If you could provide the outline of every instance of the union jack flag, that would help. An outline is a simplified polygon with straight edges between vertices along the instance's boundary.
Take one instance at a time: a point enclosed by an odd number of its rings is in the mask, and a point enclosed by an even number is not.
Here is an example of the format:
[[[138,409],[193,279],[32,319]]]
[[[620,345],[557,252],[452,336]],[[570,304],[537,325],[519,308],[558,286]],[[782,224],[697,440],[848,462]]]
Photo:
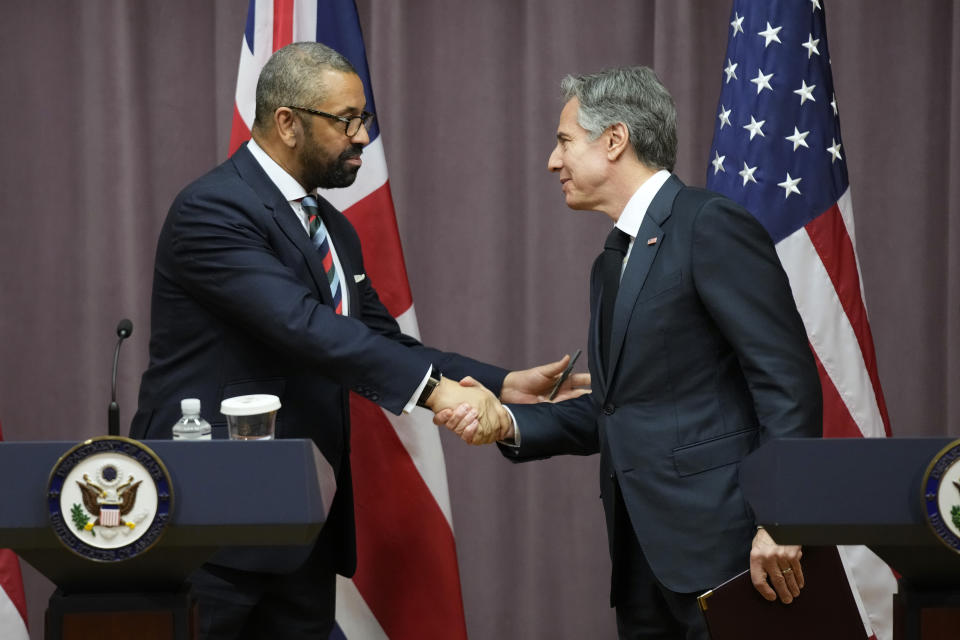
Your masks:
[[[707,172],[707,187],[740,202],[758,218],[771,235],[788,276],[819,369],[824,401],[824,436],[829,437],[889,437],[889,421],[878,374],[857,259],[852,202],[831,69],[822,0],[734,0],[714,135]],[[891,570],[865,547],[840,547],[841,554],[868,636],[881,640],[892,638],[892,593],[897,589]]]
[[[358,569],[352,580],[339,579],[337,594],[337,627],[331,637],[368,640],[415,638],[467,639],[444,460],[438,432],[427,412],[417,409],[414,414],[395,417],[355,394],[351,399],[352,442],[351,449],[357,532]],[[368,111],[376,112],[358,16],[353,0],[250,0],[240,59],[230,153],[249,138],[255,110],[255,89],[260,70],[274,51],[294,41],[319,41],[337,50],[352,63],[364,83]],[[364,164],[352,186],[323,192],[323,196],[347,215],[360,235],[367,274],[375,284],[380,298],[406,334],[418,337],[419,333],[400,243],[379,128],[376,119],[368,129],[370,141],[363,154]]]
[[[27,625],[27,610],[26,601],[18,555],[8,549],[0,549],[0,637],[10,640],[29,640]],[[4,439],[0,427],[0,442]]]

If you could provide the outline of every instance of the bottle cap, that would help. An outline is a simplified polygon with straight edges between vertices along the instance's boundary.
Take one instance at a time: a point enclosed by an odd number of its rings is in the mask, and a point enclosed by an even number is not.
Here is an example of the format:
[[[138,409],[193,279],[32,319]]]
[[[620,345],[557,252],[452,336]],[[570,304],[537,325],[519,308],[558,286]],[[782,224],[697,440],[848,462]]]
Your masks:
[[[199,399],[195,398],[186,398],[181,400],[180,406],[183,414],[200,414],[201,404]]]
[[[278,396],[266,394],[252,394],[224,399],[221,404],[221,413],[226,416],[246,416],[264,414],[279,410],[281,406]]]

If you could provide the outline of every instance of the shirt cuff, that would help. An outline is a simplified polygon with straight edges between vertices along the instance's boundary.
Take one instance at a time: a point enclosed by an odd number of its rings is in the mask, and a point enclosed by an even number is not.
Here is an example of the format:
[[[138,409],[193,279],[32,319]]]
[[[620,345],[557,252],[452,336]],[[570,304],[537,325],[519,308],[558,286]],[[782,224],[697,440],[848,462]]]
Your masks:
[[[513,436],[512,440],[505,439],[498,441],[502,445],[515,448],[519,448],[521,441],[521,437],[516,418],[508,406],[504,405],[504,408],[508,413],[513,424]]]
[[[433,366],[431,366],[408,402],[404,407],[402,411],[405,414],[409,414],[417,406],[416,403],[425,388],[427,383],[433,372]]]

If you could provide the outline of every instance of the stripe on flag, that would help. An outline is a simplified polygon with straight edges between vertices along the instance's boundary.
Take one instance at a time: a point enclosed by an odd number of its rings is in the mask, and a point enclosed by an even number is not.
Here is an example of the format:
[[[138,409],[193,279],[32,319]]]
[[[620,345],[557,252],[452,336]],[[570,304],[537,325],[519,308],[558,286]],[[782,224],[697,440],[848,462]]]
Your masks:
[[[388,637],[363,599],[352,580],[337,575],[337,591],[336,595],[338,607],[344,607],[359,614],[345,617],[338,616],[337,625],[330,636],[330,640],[343,640],[351,638],[370,640],[388,640]]]
[[[0,549],[0,636],[6,640],[29,640],[27,625],[27,608],[18,556],[13,551],[6,549]],[[0,427],[0,441],[3,441],[2,427]]]
[[[417,409],[413,414],[395,417],[358,396],[351,395],[352,440],[351,445],[357,532],[358,568],[353,580],[338,579],[337,614],[338,627],[331,637],[357,639],[436,637],[465,640],[466,634],[445,467],[438,432],[427,412]],[[255,89],[260,70],[274,50],[291,41],[317,40],[337,50],[351,61],[364,83],[368,111],[376,113],[363,42],[354,0],[295,0],[250,0],[239,65],[236,98],[229,150],[231,154],[249,137],[255,111]],[[415,313],[405,268],[377,121],[368,130],[371,141],[364,151],[362,168],[353,186],[324,192],[323,196],[347,215],[356,228],[363,247],[366,274],[376,286],[381,300],[406,334],[418,337]]]
[[[739,201],[763,223],[776,245],[815,356],[823,388],[825,437],[885,437],[892,433],[880,383],[856,251],[853,211],[827,44],[823,0],[789,0],[773,3],[763,0],[734,0],[730,18],[728,46],[724,62],[716,125],[707,174],[707,187]],[[892,594],[897,588],[891,569],[865,547],[841,547],[841,555],[868,636],[881,640],[892,638]]]

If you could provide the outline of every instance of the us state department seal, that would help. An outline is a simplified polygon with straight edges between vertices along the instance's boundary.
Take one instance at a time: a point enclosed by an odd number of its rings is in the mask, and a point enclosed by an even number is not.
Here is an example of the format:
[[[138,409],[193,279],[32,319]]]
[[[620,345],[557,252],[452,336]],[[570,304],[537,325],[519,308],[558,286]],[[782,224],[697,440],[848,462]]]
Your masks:
[[[148,550],[159,540],[171,518],[173,497],[171,480],[163,463],[153,451],[138,441],[118,436],[104,436],[88,440],[74,447],[61,457],[51,472],[48,484],[47,507],[53,530],[63,544],[76,554],[97,562],[115,562],[130,559]]]
[[[936,455],[928,466],[922,482],[924,506],[924,511],[927,522],[938,539],[954,551],[960,553],[960,463],[960,440],[956,440],[943,449]]]

